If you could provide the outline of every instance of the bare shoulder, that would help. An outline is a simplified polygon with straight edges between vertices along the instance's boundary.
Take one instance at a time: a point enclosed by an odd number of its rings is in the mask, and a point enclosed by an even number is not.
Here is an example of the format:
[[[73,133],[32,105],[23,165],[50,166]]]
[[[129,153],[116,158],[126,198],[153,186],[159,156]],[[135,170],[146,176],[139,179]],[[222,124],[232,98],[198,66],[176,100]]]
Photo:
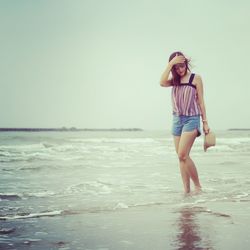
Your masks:
[[[193,84],[198,87],[202,85],[203,83],[202,84],[202,79],[200,75],[199,74],[195,74],[193,81]]]

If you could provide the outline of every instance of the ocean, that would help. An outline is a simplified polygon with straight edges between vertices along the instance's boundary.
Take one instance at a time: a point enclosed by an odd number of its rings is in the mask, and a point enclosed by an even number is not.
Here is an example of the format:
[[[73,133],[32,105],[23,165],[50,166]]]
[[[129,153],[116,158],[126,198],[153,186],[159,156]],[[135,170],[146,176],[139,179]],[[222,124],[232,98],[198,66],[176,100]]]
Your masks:
[[[247,249],[250,243],[248,237],[250,230],[250,131],[215,131],[217,139],[215,147],[209,148],[207,152],[203,152],[203,136],[196,139],[190,155],[196,165],[203,190],[201,194],[184,195],[182,182],[172,136],[169,131],[89,131],[75,132],[0,132],[0,249],[97,249],[101,250],[118,249],[228,249]]]

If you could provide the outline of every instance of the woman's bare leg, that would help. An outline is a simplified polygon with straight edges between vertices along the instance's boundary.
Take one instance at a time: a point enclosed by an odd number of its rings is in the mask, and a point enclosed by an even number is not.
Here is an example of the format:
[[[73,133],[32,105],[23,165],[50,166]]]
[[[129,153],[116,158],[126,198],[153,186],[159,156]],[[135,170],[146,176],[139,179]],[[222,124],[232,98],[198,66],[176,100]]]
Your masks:
[[[197,170],[194,163],[190,157],[189,156],[192,146],[197,136],[197,130],[193,130],[195,131],[187,132],[183,132],[180,138],[178,146],[178,155],[181,169],[184,168],[188,173],[194,183],[195,187],[196,190],[200,190],[201,188],[198,175]],[[184,186],[185,192],[187,191],[185,185]]]
[[[186,168],[180,164],[180,170],[181,174],[184,187],[185,193],[189,193],[190,191],[190,175],[187,169],[188,168]],[[181,136],[174,136],[174,138],[176,153],[178,154],[179,143],[180,141]]]
[[[201,186],[199,180],[198,173],[195,165],[192,159],[188,156],[186,161],[186,165],[187,163],[189,173],[192,180],[194,182],[195,188],[196,191],[200,191],[201,190]]]

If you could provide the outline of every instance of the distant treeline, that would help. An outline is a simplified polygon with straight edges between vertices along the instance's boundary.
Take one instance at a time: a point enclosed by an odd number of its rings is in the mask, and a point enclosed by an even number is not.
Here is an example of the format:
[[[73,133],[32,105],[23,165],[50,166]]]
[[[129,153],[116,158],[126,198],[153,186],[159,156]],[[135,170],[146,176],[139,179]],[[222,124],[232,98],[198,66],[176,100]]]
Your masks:
[[[237,131],[249,131],[250,129],[250,128],[231,128],[227,130],[234,131],[236,130]]]
[[[111,128],[105,129],[99,128],[101,129],[92,128],[88,128],[80,129],[73,127],[69,128],[64,127],[60,128],[0,128],[0,131],[9,131],[7,132],[16,131],[21,131],[32,132],[49,131],[60,131],[58,132],[73,131],[75,132],[80,131],[143,131],[143,129],[137,128]]]

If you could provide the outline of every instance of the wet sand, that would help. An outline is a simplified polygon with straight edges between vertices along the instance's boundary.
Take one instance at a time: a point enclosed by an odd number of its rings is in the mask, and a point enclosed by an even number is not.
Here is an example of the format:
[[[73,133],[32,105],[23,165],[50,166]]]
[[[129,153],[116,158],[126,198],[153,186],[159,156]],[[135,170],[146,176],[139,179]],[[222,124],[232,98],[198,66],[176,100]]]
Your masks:
[[[214,203],[203,205],[201,196],[200,205],[198,200],[197,204],[192,204],[187,201],[186,204],[178,205],[170,207],[165,205],[144,206],[117,210],[113,211],[102,211],[87,213],[65,214],[54,216],[47,216],[36,218],[18,219],[1,221],[1,228],[7,228],[15,230],[5,234],[1,234],[1,240],[0,249],[89,249],[109,250],[126,249],[153,249],[157,250],[172,249],[247,249],[250,243],[248,238],[249,228],[249,208],[246,207],[247,202],[228,202]]]

